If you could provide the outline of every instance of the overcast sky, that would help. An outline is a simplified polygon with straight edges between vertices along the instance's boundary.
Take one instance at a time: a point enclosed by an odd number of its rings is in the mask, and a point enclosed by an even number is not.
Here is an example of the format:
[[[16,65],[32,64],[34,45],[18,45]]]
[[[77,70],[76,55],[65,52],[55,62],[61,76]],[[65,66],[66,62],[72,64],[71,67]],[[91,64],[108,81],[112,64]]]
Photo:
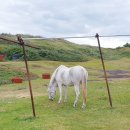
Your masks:
[[[124,34],[130,34],[130,0],[0,0],[0,33],[4,32],[5,33],[11,33],[15,34],[19,33],[36,35],[40,35],[44,37],[49,37],[72,36],[78,36],[95,35],[97,32],[101,35]],[[128,42],[130,43],[130,38],[127,37],[123,38],[109,38],[101,39],[101,45],[104,47],[115,47],[120,46]],[[76,43],[84,44],[97,45],[96,39],[69,39]]]

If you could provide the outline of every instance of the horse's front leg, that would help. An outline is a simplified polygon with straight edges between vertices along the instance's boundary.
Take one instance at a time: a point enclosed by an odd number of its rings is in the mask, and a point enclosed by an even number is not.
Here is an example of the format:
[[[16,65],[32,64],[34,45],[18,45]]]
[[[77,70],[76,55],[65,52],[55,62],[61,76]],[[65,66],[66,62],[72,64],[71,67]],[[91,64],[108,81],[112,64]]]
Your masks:
[[[80,95],[80,86],[78,85],[74,85],[76,96],[76,98],[74,102],[73,107],[76,107],[77,105],[78,100]]]
[[[60,95],[58,103],[60,104],[62,101],[62,84],[59,83],[58,85],[59,87],[59,95]]]
[[[68,86],[64,86],[64,102],[67,102],[67,92]]]

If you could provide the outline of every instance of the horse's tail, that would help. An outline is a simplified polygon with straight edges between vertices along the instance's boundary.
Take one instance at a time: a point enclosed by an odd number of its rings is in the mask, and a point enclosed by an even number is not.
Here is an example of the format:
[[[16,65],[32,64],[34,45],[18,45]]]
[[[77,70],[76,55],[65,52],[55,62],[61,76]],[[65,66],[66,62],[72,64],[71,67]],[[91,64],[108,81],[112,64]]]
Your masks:
[[[86,104],[87,96],[87,85],[88,73],[86,69],[84,68],[83,67],[83,71],[82,84],[82,90],[84,102],[84,104]]]

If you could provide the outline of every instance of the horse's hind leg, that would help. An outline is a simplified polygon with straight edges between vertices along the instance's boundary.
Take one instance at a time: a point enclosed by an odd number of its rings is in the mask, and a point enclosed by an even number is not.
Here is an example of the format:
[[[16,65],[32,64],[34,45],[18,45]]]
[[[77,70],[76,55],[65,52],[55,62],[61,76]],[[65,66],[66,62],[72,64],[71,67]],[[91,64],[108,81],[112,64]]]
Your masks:
[[[76,107],[80,94],[80,85],[78,84],[79,85],[74,85],[76,96],[76,98],[74,102],[73,107]]]
[[[84,109],[86,106],[86,102],[87,94],[86,83],[82,83],[82,87],[83,99],[83,103],[82,108]]]

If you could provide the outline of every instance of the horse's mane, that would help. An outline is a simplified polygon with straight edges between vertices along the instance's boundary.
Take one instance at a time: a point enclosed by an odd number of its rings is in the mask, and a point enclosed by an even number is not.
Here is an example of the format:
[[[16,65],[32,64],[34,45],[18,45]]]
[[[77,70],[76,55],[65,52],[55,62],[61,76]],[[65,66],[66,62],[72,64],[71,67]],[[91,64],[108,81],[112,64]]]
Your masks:
[[[63,67],[65,65],[60,65],[53,73],[51,77],[50,84],[50,85],[54,83],[55,81],[55,77],[59,68]]]

